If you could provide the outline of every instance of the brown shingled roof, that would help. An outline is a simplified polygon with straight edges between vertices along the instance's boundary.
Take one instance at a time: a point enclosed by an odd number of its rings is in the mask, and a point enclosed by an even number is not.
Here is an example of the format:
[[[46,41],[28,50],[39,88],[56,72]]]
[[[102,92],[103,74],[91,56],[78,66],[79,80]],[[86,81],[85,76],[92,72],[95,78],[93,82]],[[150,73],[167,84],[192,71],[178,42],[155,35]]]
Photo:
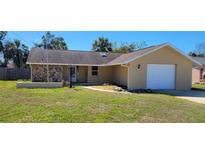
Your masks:
[[[121,55],[120,53],[106,53],[90,51],[75,51],[57,50],[47,50],[40,48],[33,48],[29,54],[27,62],[29,64],[41,64],[45,63],[62,64],[72,64],[99,65],[106,64],[113,60]],[[48,55],[48,62],[47,59],[47,53]]]
[[[163,45],[165,44],[162,44],[160,45],[147,47],[147,48],[140,49],[130,53],[124,54],[123,54],[110,62],[108,64],[114,65],[115,64],[120,64],[125,63],[125,62],[130,60],[136,57],[138,57],[146,53],[158,48]]]
[[[146,48],[140,49],[130,53],[125,54],[117,53],[106,53],[90,51],[78,51],[68,50],[70,51],[62,50],[47,50],[40,48],[32,48],[31,52],[29,54],[28,61],[27,59],[27,64],[45,64],[50,63],[48,64],[65,65],[113,65],[126,64],[136,59],[151,53],[165,46],[169,46],[175,49],[175,50],[183,55],[198,65],[199,65],[199,63],[190,57],[180,51],[173,46],[167,43],[165,43],[155,46],[151,46]],[[48,62],[47,59],[47,53],[48,55]]]
[[[192,57],[193,59],[197,61],[203,65],[205,65],[205,57]]]

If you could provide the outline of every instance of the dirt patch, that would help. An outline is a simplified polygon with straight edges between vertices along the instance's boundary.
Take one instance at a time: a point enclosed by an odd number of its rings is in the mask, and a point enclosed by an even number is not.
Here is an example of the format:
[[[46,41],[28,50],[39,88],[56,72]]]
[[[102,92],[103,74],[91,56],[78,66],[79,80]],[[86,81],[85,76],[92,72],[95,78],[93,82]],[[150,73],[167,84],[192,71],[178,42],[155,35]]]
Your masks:
[[[163,122],[163,120],[159,118],[148,116],[150,115],[144,115],[146,116],[142,116],[142,118],[138,121],[136,122],[143,122],[145,123],[150,122],[148,123],[152,122],[154,123],[159,122],[157,123]]]
[[[96,88],[91,86],[86,86],[88,87],[83,87],[90,90],[92,90],[104,92],[117,93],[131,94],[129,93],[131,92],[122,91],[108,90]]]
[[[87,110],[89,113],[99,114],[107,112],[109,112],[111,108],[109,105],[103,104],[96,104],[96,105],[88,107]]]
[[[66,91],[70,92],[76,92],[76,90],[72,89],[70,89]]]

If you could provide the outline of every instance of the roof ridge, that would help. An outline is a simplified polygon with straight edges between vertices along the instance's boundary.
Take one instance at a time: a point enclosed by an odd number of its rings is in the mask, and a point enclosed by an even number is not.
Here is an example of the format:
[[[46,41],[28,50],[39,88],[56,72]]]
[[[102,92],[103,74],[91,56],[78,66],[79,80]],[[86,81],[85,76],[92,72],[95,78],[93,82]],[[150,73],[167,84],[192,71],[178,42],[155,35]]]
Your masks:
[[[158,47],[169,43],[170,42],[164,42],[166,43],[162,43],[157,45],[153,45],[143,48],[142,48],[132,51],[135,52],[146,49],[154,47]]]
[[[190,57],[195,58],[205,58],[205,57],[193,56]]]
[[[92,50],[71,50],[67,49],[69,50],[61,49],[46,49],[39,47],[32,47],[31,50],[38,49],[43,50],[56,51],[69,51],[73,52],[71,51],[82,52],[92,52]]]
[[[38,49],[42,50],[55,51],[60,51],[73,52],[79,52],[86,53],[90,52],[97,53],[107,53],[110,54],[108,53],[115,54],[122,54],[124,53],[110,52],[100,52],[92,50],[72,50],[74,49],[70,50],[58,49],[46,49],[38,47],[33,47],[32,46],[31,51],[34,50]]]
[[[69,50],[59,49],[46,49],[39,47],[32,47],[31,50],[38,49],[43,50],[56,51],[54,50],[59,51],[65,51],[70,52],[68,51],[73,52],[95,52],[96,54],[96,52],[97,51],[91,50],[81,50],[73,49],[71,50],[67,49]],[[143,48],[138,49],[133,51],[133,52],[128,53],[124,53],[110,52],[97,52],[97,53],[109,53],[120,54],[124,55],[122,54],[128,54],[142,50],[147,49],[154,47],[160,46],[169,43],[167,42],[165,43],[164,43],[157,45],[153,45]]]
[[[149,46],[144,48],[140,48],[136,50],[132,51],[135,52],[142,50],[147,49],[158,46],[159,45],[151,45],[153,46]]]

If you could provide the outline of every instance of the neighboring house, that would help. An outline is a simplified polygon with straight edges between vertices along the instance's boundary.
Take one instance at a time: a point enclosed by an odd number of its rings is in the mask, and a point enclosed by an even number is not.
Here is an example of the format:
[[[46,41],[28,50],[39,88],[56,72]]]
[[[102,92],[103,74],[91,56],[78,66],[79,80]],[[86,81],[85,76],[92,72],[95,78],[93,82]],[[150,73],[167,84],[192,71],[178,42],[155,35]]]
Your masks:
[[[134,52],[125,54],[113,53],[103,53],[91,51],[90,52],[76,51],[52,50],[47,50],[39,48],[33,48],[30,53],[28,59],[27,64],[30,64],[32,72],[32,82],[45,82],[49,79],[50,82],[70,81],[71,77],[73,82],[79,82],[91,84],[97,84],[108,83],[126,86],[128,90],[143,89],[165,89],[188,90],[191,88],[192,78],[192,67],[200,64],[190,57],[180,51],[170,44],[168,42],[160,45],[150,47],[138,50]]]
[[[15,68],[15,65],[13,64],[8,63],[7,66],[7,68]]]
[[[195,60],[198,61],[201,65],[202,66],[194,67],[192,70],[192,83],[205,83],[205,57],[191,57]]]

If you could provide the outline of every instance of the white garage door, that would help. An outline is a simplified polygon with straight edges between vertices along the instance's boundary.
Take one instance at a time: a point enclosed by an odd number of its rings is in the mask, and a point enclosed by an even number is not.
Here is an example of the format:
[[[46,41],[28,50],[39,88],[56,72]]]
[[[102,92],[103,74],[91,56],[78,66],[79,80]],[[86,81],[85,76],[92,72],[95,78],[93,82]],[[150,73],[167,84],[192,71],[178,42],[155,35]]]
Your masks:
[[[175,65],[170,65],[152,64],[148,64],[147,69],[147,89],[175,89]]]

